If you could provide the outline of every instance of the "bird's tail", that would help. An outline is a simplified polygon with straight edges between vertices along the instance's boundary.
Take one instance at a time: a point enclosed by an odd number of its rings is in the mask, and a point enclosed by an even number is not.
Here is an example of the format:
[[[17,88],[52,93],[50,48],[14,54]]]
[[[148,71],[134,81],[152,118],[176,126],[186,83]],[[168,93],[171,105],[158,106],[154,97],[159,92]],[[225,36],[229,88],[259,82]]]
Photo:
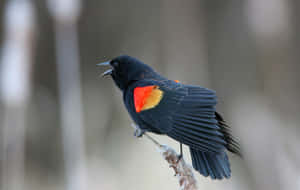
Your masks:
[[[226,153],[224,152],[217,154],[199,151],[194,149],[190,148],[192,160],[192,164],[195,170],[196,170],[201,174],[206,177],[209,176],[213,179],[217,179],[230,178],[231,174],[231,171],[229,161]]]

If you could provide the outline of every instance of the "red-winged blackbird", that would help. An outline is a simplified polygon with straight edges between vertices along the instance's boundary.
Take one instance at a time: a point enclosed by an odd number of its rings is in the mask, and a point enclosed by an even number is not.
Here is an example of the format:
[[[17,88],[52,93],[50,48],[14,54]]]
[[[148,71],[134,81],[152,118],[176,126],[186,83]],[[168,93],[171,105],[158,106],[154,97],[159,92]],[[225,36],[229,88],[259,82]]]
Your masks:
[[[213,179],[221,179],[230,177],[231,171],[226,149],[233,153],[240,155],[240,151],[239,146],[231,134],[230,128],[225,122],[219,113],[216,112],[217,98],[215,92],[209,89],[197,86],[183,84],[177,81],[170,80],[160,75],[147,65],[136,59],[126,55],[122,55],[111,60],[97,65],[110,65],[112,68],[104,73],[103,76],[110,75],[123,94],[123,100],[128,111],[133,120],[143,132],[137,135],[140,136],[145,132],[152,132],[158,134],[164,134],[180,142],[180,145],[184,144],[189,146],[191,154],[193,167],[204,176],[209,176]]]

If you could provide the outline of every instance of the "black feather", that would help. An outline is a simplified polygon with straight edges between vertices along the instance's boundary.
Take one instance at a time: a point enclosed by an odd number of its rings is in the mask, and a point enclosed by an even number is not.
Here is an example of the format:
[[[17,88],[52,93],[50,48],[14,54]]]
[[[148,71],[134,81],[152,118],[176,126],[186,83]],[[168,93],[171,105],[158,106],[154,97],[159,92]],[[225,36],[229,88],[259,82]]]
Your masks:
[[[220,153],[216,154],[205,152],[203,152],[190,148],[192,160],[193,167],[200,173],[205,176],[209,176],[213,179],[218,179],[220,180],[224,178],[229,178],[231,175],[231,171],[229,161],[227,156],[225,152]]]
[[[227,125],[221,115],[217,112],[215,114],[218,121],[218,125],[220,126],[220,130],[224,135],[225,140],[227,143],[226,147],[229,151],[242,157],[242,155],[239,143],[237,141],[233,136],[231,131],[230,126]]]

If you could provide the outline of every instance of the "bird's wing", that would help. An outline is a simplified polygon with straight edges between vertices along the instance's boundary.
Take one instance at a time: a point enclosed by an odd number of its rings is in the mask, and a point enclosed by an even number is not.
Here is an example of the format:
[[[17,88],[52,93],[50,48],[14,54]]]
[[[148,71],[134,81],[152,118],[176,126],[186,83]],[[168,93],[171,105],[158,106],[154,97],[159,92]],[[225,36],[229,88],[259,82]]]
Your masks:
[[[135,107],[138,102],[138,92],[140,91],[152,89],[150,93],[146,97],[150,98],[142,101],[149,106],[144,107],[140,104],[136,111],[137,116],[149,125],[176,140],[193,148],[201,151],[218,153],[224,150],[226,145],[226,142],[215,117],[215,108],[217,101],[217,99],[214,91],[197,86],[178,84],[172,81],[168,81],[167,83],[151,82],[148,85],[144,84],[136,88],[133,96]]]

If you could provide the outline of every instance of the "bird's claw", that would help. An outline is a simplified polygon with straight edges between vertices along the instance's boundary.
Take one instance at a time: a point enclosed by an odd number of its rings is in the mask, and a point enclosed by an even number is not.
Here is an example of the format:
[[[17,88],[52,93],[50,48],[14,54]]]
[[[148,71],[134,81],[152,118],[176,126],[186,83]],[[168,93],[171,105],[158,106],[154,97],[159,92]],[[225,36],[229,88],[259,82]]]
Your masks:
[[[136,128],[134,132],[134,136],[138,138],[142,137],[144,134],[145,132],[146,131],[139,128]]]
[[[176,164],[180,163],[179,162],[183,157],[183,155],[181,154],[178,156],[178,160],[177,158]]]

